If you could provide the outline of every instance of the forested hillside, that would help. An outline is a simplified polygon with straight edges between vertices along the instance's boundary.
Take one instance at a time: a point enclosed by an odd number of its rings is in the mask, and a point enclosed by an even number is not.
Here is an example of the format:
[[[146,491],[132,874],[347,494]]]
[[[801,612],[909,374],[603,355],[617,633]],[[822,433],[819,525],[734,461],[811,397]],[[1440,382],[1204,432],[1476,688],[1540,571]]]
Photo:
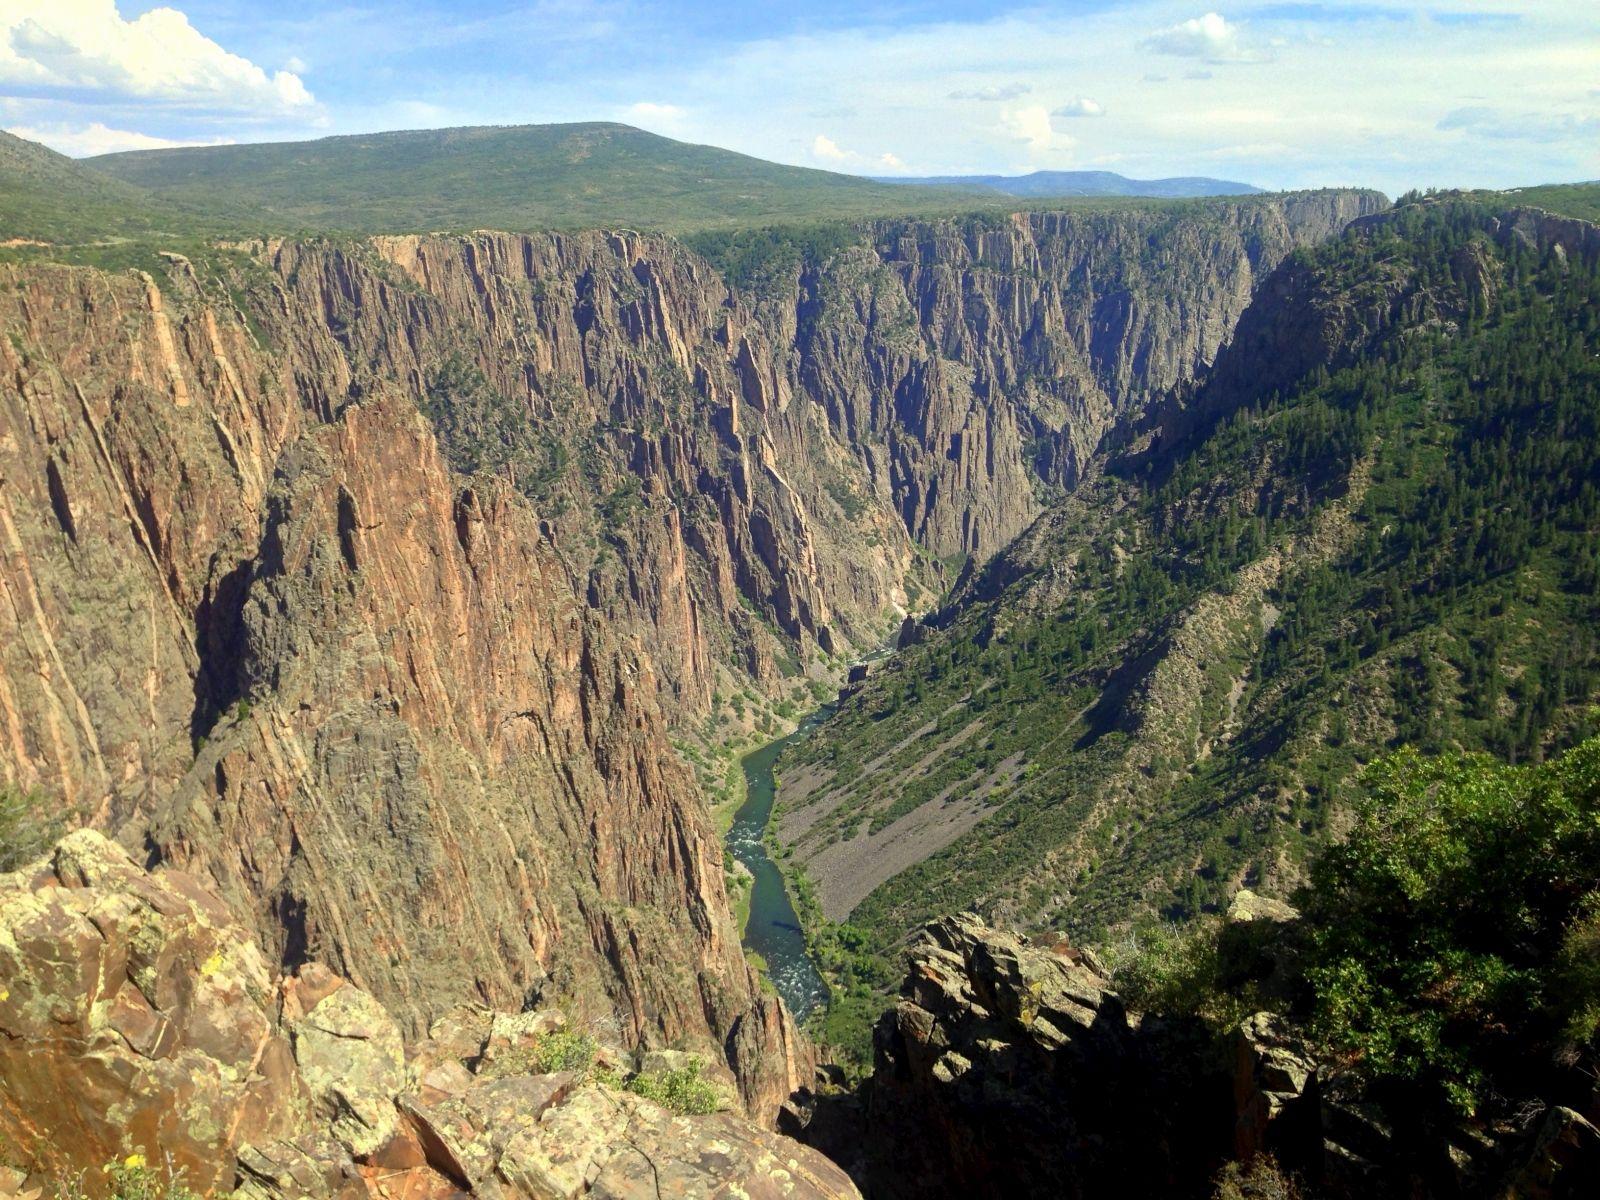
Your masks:
[[[934,915],[977,905],[998,921],[1116,942],[1134,923],[1214,911],[1239,884],[1283,892],[1301,877],[1309,853],[1343,824],[1353,780],[1371,757],[1397,746],[1490,751],[1513,761],[1542,758],[1595,730],[1600,679],[1600,357],[1600,230],[1533,210],[1500,211],[1476,199],[1415,199],[1390,215],[1361,220],[1340,240],[1296,254],[1263,288],[1208,380],[1127,440],[1094,477],[966,585],[941,620],[783,764],[782,835],[801,864],[817,942],[845,982],[831,1033],[851,1036],[906,933]],[[853,879],[866,856],[879,865],[870,895]]]

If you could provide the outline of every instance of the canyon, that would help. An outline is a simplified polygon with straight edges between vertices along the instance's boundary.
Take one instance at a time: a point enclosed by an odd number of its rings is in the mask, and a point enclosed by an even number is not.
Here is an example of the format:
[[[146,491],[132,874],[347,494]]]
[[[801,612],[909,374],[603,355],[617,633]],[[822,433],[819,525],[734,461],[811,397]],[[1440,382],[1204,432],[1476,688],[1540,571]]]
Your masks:
[[[138,1128],[167,1139],[161,1106],[221,1097],[235,1117],[229,1136],[183,1144],[196,1185],[260,1196],[386,1194],[379,1171],[402,1171],[424,1195],[647,1195],[673,1169],[688,1192],[852,1196],[856,1183],[784,1129],[836,1155],[828,1122],[856,1101],[743,952],[730,891],[741,886],[719,835],[739,757],[839,690],[852,666],[896,636],[908,654],[845,688],[856,713],[1015,584],[1035,612],[1057,602],[1079,544],[1055,534],[1107,495],[1106,451],[1181,437],[1241,370],[1229,344],[1244,338],[1263,390],[1316,356],[1316,323],[1294,318],[1298,341],[1260,317],[1262,296],[1288,311],[1305,293],[1303,256],[1388,208],[1376,192],[1336,190],[1168,203],[1124,203],[681,236],[629,229],[226,238],[126,270],[19,255],[0,267],[0,783],[25,802],[48,847],[1,877],[0,908],[26,930],[0,945],[36,982],[0,991],[0,1086],[45,1105],[41,1071],[93,1074],[104,1052],[147,1101]],[[1152,1055],[1096,964],[1064,949],[1050,958],[966,918],[934,929],[880,1044],[881,1130],[930,1104],[953,1160],[856,1164],[856,1181],[898,1172],[916,1195],[992,1170],[939,1107],[960,1064],[917,1040],[939,1020],[956,1030],[950,1053],[979,1061],[996,1010],[1051,1045],[1026,1049],[1054,1072],[1071,1017],[1100,1051],[1148,1070],[1125,1088],[1160,1090]],[[602,1049],[604,1077],[485,1076],[498,1037],[520,1016],[529,1053],[557,1029],[581,1030]],[[620,1085],[691,1054],[723,1090],[711,1125],[666,1115]],[[871,845],[821,907],[836,918],[973,826],[958,821],[906,858]],[[320,1077],[315,1016],[356,1021],[382,1061],[381,1083]],[[5,1133],[53,1170],[85,1165],[66,1116],[54,1128],[13,1115]],[[1065,995],[1047,1024],[983,970],[1001,952]],[[793,845],[820,816],[784,796],[832,782],[781,760],[777,839]],[[210,988],[251,998],[246,1030],[215,1038]],[[553,1163],[545,1124],[595,1151],[579,1165]],[[992,909],[1031,921],[1032,875]],[[1199,642],[1233,628],[1231,610],[1188,631]],[[68,939],[77,967],[56,978],[54,940]],[[121,1154],[114,1131],[93,1129],[94,1155]],[[1033,1105],[1043,1130],[1059,1115],[1055,1093]],[[196,1075],[163,1066],[180,1042]],[[71,1028],[45,1033],[52,1004]]]

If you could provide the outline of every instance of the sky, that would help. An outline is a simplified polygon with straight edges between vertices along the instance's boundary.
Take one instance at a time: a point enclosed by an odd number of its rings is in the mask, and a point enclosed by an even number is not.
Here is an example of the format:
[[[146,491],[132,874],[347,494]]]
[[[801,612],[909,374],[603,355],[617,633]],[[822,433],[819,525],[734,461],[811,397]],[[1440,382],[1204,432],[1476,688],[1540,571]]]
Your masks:
[[[0,0],[0,126],[75,156],[169,145],[297,139],[389,129],[609,119],[782,162],[874,176],[1110,169],[1130,176],[1209,175],[1275,188],[1368,184],[1396,194],[1413,187],[1495,187],[1600,178],[1600,0],[1439,0],[1431,4],[1096,0],[1026,6],[977,0],[830,0],[693,4],[672,0],[539,0],[518,4],[178,0],[177,7],[120,0]]]

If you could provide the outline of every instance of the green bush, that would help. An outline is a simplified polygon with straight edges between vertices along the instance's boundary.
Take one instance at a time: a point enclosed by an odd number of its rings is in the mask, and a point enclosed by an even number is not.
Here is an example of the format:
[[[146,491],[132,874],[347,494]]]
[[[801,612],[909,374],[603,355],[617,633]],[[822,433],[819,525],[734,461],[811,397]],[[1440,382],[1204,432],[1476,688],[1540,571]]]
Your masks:
[[[630,1079],[625,1086],[627,1090],[651,1100],[676,1113],[688,1115],[702,1115],[716,1112],[722,1105],[721,1097],[712,1084],[702,1077],[703,1064],[697,1059],[692,1059],[682,1067],[641,1074]]]
[[[1473,1113],[1492,1090],[1514,1095],[1518,1078],[1564,1040],[1590,1038],[1600,1018],[1600,784],[1600,737],[1546,764],[1514,768],[1477,754],[1427,758],[1408,750],[1376,763],[1366,777],[1368,792],[1349,837],[1320,856],[1299,899],[1308,926],[1308,978],[1314,990],[1314,1029],[1367,1076],[1416,1082],[1463,1113]]]
[[[170,1169],[158,1170],[149,1166],[144,1154],[136,1152],[119,1161],[114,1160],[106,1164],[104,1170],[111,1187],[110,1200],[200,1200],[195,1192],[182,1182],[182,1171]],[[64,1195],[75,1196],[82,1190],[75,1187],[64,1190]]]
[[[594,1038],[587,1034],[567,1029],[561,1029],[540,1035],[529,1044],[492,1058],[485,1069],[485,1074],[497,1077],[548,1074],[565,1071],[588,1076],[598,1050]]]
[[[60,832],[59,822],[39,815],[43,800],[37,793],[21,791],[11,785],[0,785],[0,873],[12,871],[38,857],[53,843]]]

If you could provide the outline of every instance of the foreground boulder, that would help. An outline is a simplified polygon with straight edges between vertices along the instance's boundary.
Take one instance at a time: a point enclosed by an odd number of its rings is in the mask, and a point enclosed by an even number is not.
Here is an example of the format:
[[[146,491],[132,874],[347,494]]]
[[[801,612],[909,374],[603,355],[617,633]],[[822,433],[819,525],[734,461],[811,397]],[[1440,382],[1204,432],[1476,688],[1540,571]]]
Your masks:
[[[272,1017],[274,982],[261,952],[214,896],[183,872],[147,873],[99,834],[80,830],[63,839],[47,859],[0,879],[0,1143],[35,1170],[56,1177],[90,1171],[136,1148],[160,1149],[199,1191],[231,1187],[235,1146],[290,1134],[300,1126],[305,1094],[288,1042]]]
[[[1200,1148],[1219,1142],[1231,1117],[1224,1103],[1206,1103],[1204,1096],[1226,1098],[1220,1078],[1188,1071],[1187,1028],[1133,1023],[1093,956],[1061,943],[1038,947],[964,915],[930,924],[912,947],[900,999],[875,1030],[875,1071],[859,1099],[817,1101],[809,1111],[791,1110],[790,1120],[809,1140],[852,1164],[871,1195],[890,1197],[1175,1195],[1174,1181],[1207,1174]]]
[[[81,1177],[91,1195],[106,1193],[110,1165],[148,1164],[160,1188],[175,1178],[203,1196],[234,1192],[243,1200],[441,1200],[461,1194],[507,1200],[581,1197],[736,1196],[818,1200],[859,1195],[848,1177],[821,1154],[726,1111],[687,1116],[630,1090],[636,1072],[698,1080],[698,1061],[659,1053],[638,1061],[573,1029],[553,1010],[515,1015],[461,1007],[435,1022],[427,1038],[406,1048],[397,1021],[370,994],[314,963],[288,979],[274,979],[260,950],[214,893],[182,871],[147,871],[98,833],[81,830],[65,838],[46,859],[0,879],[0,1143],[6,1150],[8,1191],[22,1196]],[[695,1098],[706,1108],[738,1109],[739,1095],[731,1074],[714,1069]]]

